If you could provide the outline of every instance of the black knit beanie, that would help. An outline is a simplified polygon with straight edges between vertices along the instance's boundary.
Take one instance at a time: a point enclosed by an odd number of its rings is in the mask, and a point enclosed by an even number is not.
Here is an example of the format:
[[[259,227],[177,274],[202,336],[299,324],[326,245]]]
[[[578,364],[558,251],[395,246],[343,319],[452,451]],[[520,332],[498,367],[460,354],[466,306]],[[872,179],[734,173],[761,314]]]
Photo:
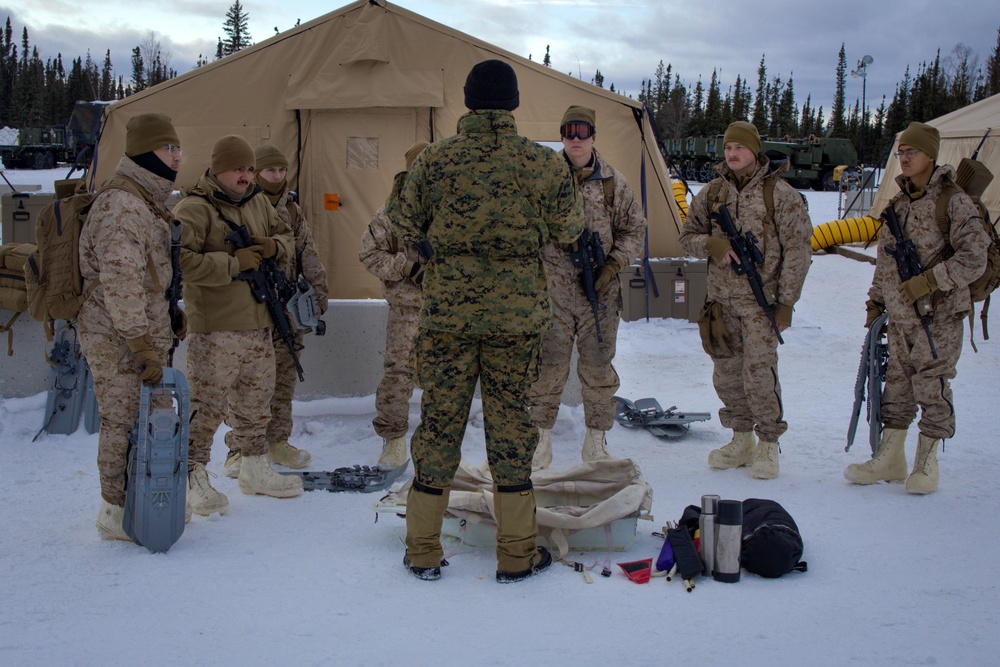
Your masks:
[[[471,110],[488,109],[499,109],[512,111],[519,106],[519,94],[516,74],[510,65],[500,60],[492,59],[476,64],[469,73],[464,87],[465,101],[466,107]]]

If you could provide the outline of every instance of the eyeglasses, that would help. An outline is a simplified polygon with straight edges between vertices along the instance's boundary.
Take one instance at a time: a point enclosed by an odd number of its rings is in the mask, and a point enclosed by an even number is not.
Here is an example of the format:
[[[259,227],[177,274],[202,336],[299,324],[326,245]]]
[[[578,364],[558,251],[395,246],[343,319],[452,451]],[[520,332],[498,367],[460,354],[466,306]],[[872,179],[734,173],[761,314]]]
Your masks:
[[[908,149],[904,151],[898,151],[893,154],[897,159],[901,159],[904,157],[908,158],[912,158],[918,154],[922,152],[918,149]]]
[[[166,144],[165,147],[168,152],[171,156],[182,156],[182,147],[172,144]]]
[[[577,139],[586,140],[593,136],[595,132],[595,128],[591,124],[584,122],[570,122],[560,126],[560,132],[562,137],[568,139]]]

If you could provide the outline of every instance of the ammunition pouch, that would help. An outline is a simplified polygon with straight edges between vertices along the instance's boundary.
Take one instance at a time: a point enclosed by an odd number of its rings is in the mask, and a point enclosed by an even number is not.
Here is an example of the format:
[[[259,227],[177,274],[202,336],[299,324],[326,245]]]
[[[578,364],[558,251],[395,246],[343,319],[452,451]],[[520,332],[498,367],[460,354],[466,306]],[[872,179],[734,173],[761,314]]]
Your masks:
[[[729,344],[729,332],[722,315],[722,305],[713,301],[706,301],[698,317],[699,332],[705,352],[711,357],[716,358],[732,357],[734,354]]]

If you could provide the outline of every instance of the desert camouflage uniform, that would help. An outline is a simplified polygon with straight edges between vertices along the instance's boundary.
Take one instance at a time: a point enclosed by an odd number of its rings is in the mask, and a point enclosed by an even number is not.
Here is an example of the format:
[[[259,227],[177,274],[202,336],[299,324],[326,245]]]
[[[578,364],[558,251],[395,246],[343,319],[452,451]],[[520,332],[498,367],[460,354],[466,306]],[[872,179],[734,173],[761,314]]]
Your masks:
[[[328,288],[326,271],[315,245],[310,225],[298,203],[290,198],[289,190],[286,186],[278,195],[262,194],[273,206],[281,219],[293,230],[295,242],[295,253],[286,270],[286,276],[293,281],[301,274],[314,289],[320,313],[325,313],[328,305]],[[292,403],[297,382],[297,373],[292,355],[282,337],[274,330],[273,339],[275,362],[275,385],[271,403],[271,420],[268,426],[266,439],[268,443],[278,443],[288,441],[292,431]],[[311,330],[294,331],[294,344],[297,350],[304,349],[304,334]]]
[[[989,239],[981,223],[978,209],[969,197],[961,193],[952,196],[948,209],[951,229],[946,239],[937,220],[937,200],[944,186],[954,182],[955,170],[951,165],[937,166],[922,196],[912,198],[910,181],[901,175],[896,178],[901,190],[890,203],[895,209],[904,235],[913,242],[924,267],[933,273],[939,290],[932,295],[933,308],[930,329],[938,358],[933,358],[927,336],[912,306],[906,304],[899,290],[900,282],[894,258],[886,253],[885,246],[896,243],[886,224],[880,233],[875,273],[869,293],[871,300],[884,305],[888,313],[889,364],[882,399],[882,417],[886,428],[907,429],[916,416],[917,406],[921,407],[920,432],[933,439],[951,438],[955,432],[955,418],[950,380],[954,378],[963,342],[963,319],[970,314],[972,306],[968,285],[984,272]],[[946,244],[954,250],[954,255],[946,256]]]
[[[569,373],[574,339],[578,350],[577,370],[581,383],[586,427],[607,432],[614,425],[615,403],[613,397],[620,385],[619,378],[612,364],[616,351],[616,342],[622,304],[620,284],[617,275],[599,294],[599,318],[603,344],[598,344],[593,311],[581,284],[581,270],[573,265],[569,253],[564,245],[551,242],[544,247],[542,253],[553,310],[554,327],[543,334],[539,379],[531,389],[531,412],[534,425],[551,430],[556,420],[561,398]],[[640,256],[647,225],[640,205],[624,177],[603,160],[595,148],[592,165],[581,169],[571,168],[582,188],[586,228],[599,234],[607,260],[613,257],[625,268]],[[613,178],[613,210],[609,210],[603,182]]]
[[[230,447],[246,456],[264,455],[267,451],[266,431],[270,416],[269,406],[274,387],[274,348],[271,337],[272,320],[264,304],[256,302],[246,281],[234,279],[240,271],[233,244],[223,239],[232,231],[221,216],[238,225],[246,225],[252,236],[269,236],[276,242],[278,267],[285,267],[294,253],[294,239],[291,231],[260,192],[260,188],[252,184],[238,203],[231,200],[207,171],[195,187],[173,208],[173,215],[183,223],[181,257],[184,280],[184,302],[189,324],[187,362],[187,377],[191,390],[191,413],[189,467],[208,463],[215,433],[224,419],[233,429],[227,440]]]
[[[389,306],[382,377],[376,392],[376,415],[373,425],[377,434],[386,439],[404,437],[408,431],[409,400],[413,393],[414,383],[410,361],[414,338],[418,329],[421,288],[408,278],[405,267],[410,263],[427,262],[421,258],[414,244],[400,242],[390,229],[384,205],[376,213],[362,237],[359,252],[359,259],[368,271],[382,281],[383,294]],[[406,171],[396,175],[389,200],[396,200],[406,175]]]
[[[720,228],[709,219],[708,198],[711,185],[707,183],[694,198],[679,239],[684,250],[695,257],[708,258],[707,302],[719,302],[729,336],[728,341],[732,354],[728,355],[717,349],[711,356],[714,364],[713,382],[724,407],[719,411],[722,426],[738,432],[755,430],[761,441],[775,442],[786,431],[777,366],[777,338],[761,308],[756,301],[745,276],[737,275],[730,266],[722,266],[710,257],[705,244],[709,235],[726,238]],[[715,168],[725,181],[724,198],[738,231],[752,231],[764,256],[764,263],[757,267],[767,294],[775,297],[773,302],[792,306],[798,301],[811,261],[811,222],[802,196],[779,175],[788,168],[787,162],[773,170],[767,157],[759,155],[756,171],[738,188],[736,177],[724,161]],[[763,186],[766,179],[776,179],[773,201],[774,221],[769,221],[763,194]]]
[[[81,346],[91,368],[101,421],[98,449],[98,463],[103,499],[118,507],[125,505],[128,437],[138,412],[140,392],[139,365],[125,340],[148,335],[165,366],[172,338],[164,289],[169,284],[172,274],[169,251],[170,228],[162,216],[166,214],[165,203],[174,186],[172,182],[136,165],[129,157],[122,157],[114,174],[130,180],[147,193],[163,212],[154,211],[151,204],[122,189],[111,189],[101,192],[94,201],[80,239],[80,265],[85,291],[94,289],[82,306],[77,323]],[[150,273],[150,261],[156,276]]]
[[[554,152],[518,135],[512,113],[503,110],[478,110],[460,117],[457,135],[427,147],[413,163],[396,202],[388,210],[392,232],[407,243],[429,241],[435,252],[426,268],[418,334],[414,354],[414,375],[423,392],[421,422],[410,441],[416,481],[430,487],[449,488],[460,459],[462,441],[477,379],[481,380],[488,463],[498,487],[528,483],[538,433],[528,414],[528,390],[536,378],[540,333],[551,324],[551,310],[540,250],[551,239],[568,244],[580,234],[583,221],[582,201],[566,163]]]

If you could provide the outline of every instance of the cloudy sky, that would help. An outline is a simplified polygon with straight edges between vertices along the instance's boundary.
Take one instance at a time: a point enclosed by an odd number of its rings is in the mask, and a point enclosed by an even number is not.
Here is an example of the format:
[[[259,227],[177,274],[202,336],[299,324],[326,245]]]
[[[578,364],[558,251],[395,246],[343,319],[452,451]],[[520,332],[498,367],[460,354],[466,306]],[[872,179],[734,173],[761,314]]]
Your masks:
[[[713,69],[718,69],[724,93],[739,74],[756,86],[757,68],[763,54],[769,78],[793,76],[797,104],[801,107],[809,93],[813,104],[829,110],[834,95],[838,52],[844,43],[849,71],[866,54],[875,60],[868,68],[866,99],[870,107],[876,107],[884,94],[890,100],[908,65],[914,75],[921,63],[932,60],[938,48],[945,63],[953,62],[957,45],[965,45],[977,63],[984,64],[997,44],[1000,10],[995,0],[967,0],[952,6],[927,0],[840,0],[823,3],[777,0],[743,3],[721,0],[402,0],[398,5],[516,53],[541,62],[548,44],[554,68],[590,81],[598,69],[619,91],[637,97],[643,79],[652,77],[660,60],[671,65],[684,83],[694,85],[701,76],[707,88]],[[170,65],[182,73],[192,68],[199,55],[213,56],[231,0],[6,0],[0,0],[0,21],[10,18],[18,44],[22,28],[28,27],[30,41],[44,59],[61,53],[67,68],[71,59],[89,52],[99,64],[110,48],[116,75],[130,77],[130,51],[152,32],[170,56]],[[289,28],[342,6],[337,0],[245,0],[251,36],[256,43]],[[847,77],[848,105],[862,98],[862,79]]]

